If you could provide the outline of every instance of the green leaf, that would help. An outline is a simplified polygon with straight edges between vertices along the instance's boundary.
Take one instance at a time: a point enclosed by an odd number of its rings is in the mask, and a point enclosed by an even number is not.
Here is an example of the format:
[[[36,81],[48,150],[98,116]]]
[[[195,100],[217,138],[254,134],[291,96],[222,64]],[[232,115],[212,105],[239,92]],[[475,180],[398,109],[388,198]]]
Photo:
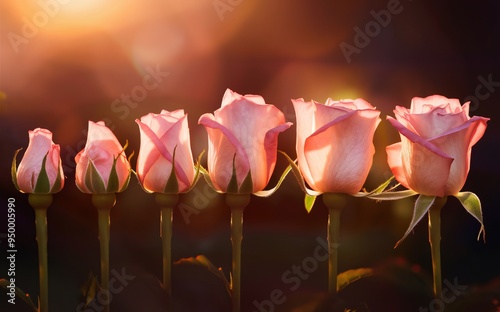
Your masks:
[[[96,296],[100,288],[98,280],[96,275],[91,272],[90,272],[86,282],[80,287],[80,289],[84,298],[85,302],[85,306],[88,306]]]
[[[110,193],[115,193],[118,191],[119,187],[119,179],[117,173],[116,166],[118,157],[120,157],[118,154],[117,158],[114,158],[113,160],[113,164],[110,173],[108,181],[108,185],[106,189],[107,192]]]
[[[341,290],[350,284],[362,278],[369,277],[373,275],[373,269],[369,268],[361,268],[357,269],[352,269],[341,273],[337,275],[337,291]]]
[[[238,187],[237,176],[236,172],[235,163],[236,153],[233,157],[233,170],[232,175],[227,187],[227,193],[238,193],[239,188]]]
[[[106,192],[106,188],[104,184],[104,182],[96,168],[92,160],[89,159],[89,164],[87,170],[85,174],[85,185],[90,192],[95,194],[96,193],[104,193]]]
[[[271,188],[273,189],[258,191],[253,194],[259,197],[268,197],[275,193],[279,188],[284,180],[288,174],[292,169],[292,168],[289,164],[282,174],[275,187]]]
[[[18,154],[22,149],[23,148],[16,150],[13,157],[11,169],[11,174],[13,183],[17,190],[21,191],[18,185],[17,180],[17,163],[16,159]]]
[[[394,248],[396,248],[409,234],[420,221],[428,211],[433,204],[436,198],[435,196],[419,195],[415,203],[412,219],[409,227],[404,235],[396,244]]]
[[[460,192],[454,197],[458,198],[462,205],[466,210],[470,214],[480,222],[481,226],[477,239],[479,240],[481,233],[483,237],[483,241],[485,241],[485,230],[483,220],[481,204],[479,197],[475,194],[471,192]]]
[[[166,183],[166,184],[164,188],[163,193],[168,194],[178,194],[179,192],[178,180],[176,175],[175,168],[175,157],[177,145],[174,148],[173,152],[172,161],[172,168],[170,176]]]
[[[216,268],[208,258],[203,255],[199,255],[195,257],[185,258],[183,258],[175,262],[174,265],[184,264],[188,264],[197,265],[204,267],[210,272],[223,281],[230,296],[231,296],[231,285],[229,281],[227,280],[222,268]]]
[[[47,153],[42,160],[42,164],[40,172],[34,189],[33,192],[34,193],[46,194],[50,192],[51,188],[50,187],[50,182],[45,168],[48,154],[48,151]]]
[[[305,206],[306,209],[308,213],[311,211],[317,197],[316,195],[311,195],[305,194],[304,202]]]
[[[31,309],[33,311],[37,312],[38,310],[28,294],[26,294],[23,290],[18,287],[15,287],[15,292],[17,297],[24,301]],[[7,279],[0,279],[0,287],[2,287],[8,290],[9,282]]]

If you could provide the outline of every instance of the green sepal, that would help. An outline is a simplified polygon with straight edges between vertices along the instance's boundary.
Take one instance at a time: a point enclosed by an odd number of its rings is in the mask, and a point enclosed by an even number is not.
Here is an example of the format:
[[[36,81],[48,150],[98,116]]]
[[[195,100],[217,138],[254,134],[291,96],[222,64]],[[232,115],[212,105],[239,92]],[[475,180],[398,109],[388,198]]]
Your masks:
[[[236,170],[235,163],[236,153],[233,157],[233,166],[232,175],[227,187],[227,193],[238,193],[239,189],[238,186]]]
[[[358,280],[363,278],[372,276],[373,274],[373,269],[369,268],[360,268],[358,269],[354,269],[348,270],[337,275],[337,291],[341,290],[350,284]]]
[[[396,177],[392,176],[391,177],[373,190],[369,192],[364,191],[351,195],[357,197],[365,197],[379,201],[397,200],[413,196],[418,194],[416,191],[410,190],[394,191],[400,184],[398,183],[392,187],[388,188],[390,184]]]
[[[358,196],[354,195],[357,197],[366,197],[379,201],[397,200],[402,199],[413,196],[418,194],[418,193],[412,190],[403,190],[401,191],[389,191],[378,193],[372,194],[368,194],[365,196]]]
[[[130,170],[128,174],[126,179],[125,180],[122,188],[118,190],[118,193],[123,192],[128,186],[130,181],[132,170]]]
[[[177,145],[174,148],[173,152],[172,161],[172,168],[171,173],[168,179],[164,188],[163,193],[168,194],[177,194],[179,193],[179,189],[178,182],[175,170],[175,157]]]
[[[307,187],[301,173],[299,168],[296,163],[297,162],[293,160],[284,152],[279,150],[280,153],[285,156],[298,183],[301,189],[305,194],[305,198],[304,200],[306,212],[310,212],[313,206],[315,201],[315,197],[322,194],[322,192],[315,191],[308,188]]]
[[[58,167],[57,169],[56,180],[55,180],[51,190],[50,189],[50,193],[55,193],[61,190],[62,186],[62,178],[60,172],[61,174],[61,169],[62,163],[60,159],[59,160]]]
[[[311,211],[317,197],[316,195],[311,195],[305,194],[304,202],[306,210],[309,213]]]
[[[48,153],[49,152],[47,152],[42,161],[42,165],[39,173],[37,181],[34,188],[33,193],[40,194],[48,194],[51,190],[50,186],[50,182],[48,176],[46,172],[46,164]]]
[[[20,149],[16,150],[14,154],[11,167],[11,171],[12,181],[14,185],[18,191],[21,191],[18,185],[17,180],[17,163],[16,159],[18,154],[22,149],[21,147]]]
[[[247,175],[239,189],[239,193],[244,194],[251,194],[253,191],[253,183],[251,175],[251,172],[250,169]]]
[[[414,208],[412,219],[409,226],[407,230],[403,236],[396,244],[394,248],[396,248],[409,234],[420,221],[429,210],[434,203],[436,198],[436,196],[419,195],[415,203]]]
[[[475,194],[471,192],[459,192],[458,194],[454,195],[461,203],[468,213],[472,215],[474,218],[480,222],[481,226],[477,239],[479,240],[482,233],[483,241],[485,241],[485,230],[483,220],[481,204],[479,197]]]
[[[211,189],[220,194],[224,194],[225,193],[221,191],[216,188],[213,183],[210,177],[210,175],[207,169],[200,165],[199,168],[200,172],[203,176],[206,182],[209,186]]]
[[[192,185],[190,186],[189,187],[184,193],[186,193],[192,190],[198,181],[200,177],[200,173],[202,173],[202,168],[204,169],[201,165],[201,160],[205,152],[205,150],[203,150],[200,154],[197,159],[197,162],[195,166],[195,174]],[[212,187],[213,189],[213,185],[209,185]]]
[[[130,168],[130,172],[129,170],[127,177],[124,182],[123,187],[117,191],[118,193],[122,192],[127,188],[131,177],[132,171]],[[126,140],[125,144],[122,151],[119,155],[118,158],[122,152],[125,156],[125,151],[129,144],[128,140]],[[129,165],[132,158],[135,154],[135,151],[132,151],[132,152],[127,159],[127,160],[129,163]]]
[[[108,184],[106,190],[107,193],[115,193],[118,191],[119,185],[119,180],[116,168],[116,166],[118,158],[114,158],[113,161],[113,165],[112,165],[108,181]],[[118,157],[120,157],[119,154]]]
[[[292,169],[293,168],[289,165],[284,171],[281,176],[276,185],[276,186],[268,190],[264,190],[253,193],[255,195],[259,197],[268,197],[275,193],[279,188],[284,180],[288,174]]]
[[[94,194],[99,193],[106,193],[106,188],[103,180],[96,168],[92,160],[89,159],[89,164],[87,170],[85,174],[85,185],[88,190],[92,193]]]

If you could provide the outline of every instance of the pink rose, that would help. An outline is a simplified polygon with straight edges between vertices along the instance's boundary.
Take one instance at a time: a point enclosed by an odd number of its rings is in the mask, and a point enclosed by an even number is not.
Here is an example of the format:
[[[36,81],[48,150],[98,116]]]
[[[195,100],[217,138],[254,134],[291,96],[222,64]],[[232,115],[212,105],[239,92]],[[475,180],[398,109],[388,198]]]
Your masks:
[[[148,114],[135,122],[139,125],[141,142],[137,163],[137,173],[139,181],[145,190],[149,192],[170,193],[179,193],[187,191],[194,182],[195,174],[194,166],[190,142],[190,137],[187,117],[182,109],[171,112],[164,110],[159,114]],[[174,180],[169,180],[173,172],[174,174]],[[174,185],[167,185],[168,180]],[[175,170],[171,171],[174,166]]]
[[[469,118],[469,101],[462,106],[457,99],[451,99],[438,95],[434,95],[426,98],[413,97],[410,110],[406,108],[397,106],[394,111],[396,118],[387,117],[392,125],[400,132],[401,142],[387,147],[388,163],[396,179],[405,187],[423,195],[443,197],[449,195],[456,195],[464,185],[469,171],[472,146],[482,137],[486,128],[486,122],[490,119],[476,116]]]
[[[252,193],[263,190],[267,185],[275,167],[277,155],[278,134],[291,127],[291,123],[285,121],[283,113],[273,105],[266,104],[263,98],[257,95],[247,95],[243,96],[228,89],[224,95],[221,107],[212,114],[205,114],[200,117],[199,124],[205,126],[209,137],[208,152],[208,169],[211,180],[215,188],[221,192],[236,193]],[[233,167],[236,173],[233,177]]]
[[[95,123],[89,120],[89,126],[85,148],[77,154],[75,158],[76,164],[76,170],[75,174],[76,184],[81,191],[85,193],[93,194],[114,193],[123,191],[128,185],[131,169],[129,162],[126,157],[124,149],[110,129],[106,127],[103,121]]]
[[[312,189],[321,192],[342,193],[353,194],[359,192],[364,184],[372,164],[374,151],[373,140],[374,133],[380,121],[380,111],[376,110],[372,105],[362,99],[334,101],[329,98],[324,105],[314,101],[306,102],[302,99],[292,100],[296,114],[297,124],[296,150],[298,158],[298,165],[305,180]]]
[[[64,176],[61,164],[60,151],[60,146],[52,142],[52,133],[45,129],[37,128],[29,133],[29,144],[17,170],[13,176],[14,183],[21,192],[28,193],[57,193],[64,187]]]

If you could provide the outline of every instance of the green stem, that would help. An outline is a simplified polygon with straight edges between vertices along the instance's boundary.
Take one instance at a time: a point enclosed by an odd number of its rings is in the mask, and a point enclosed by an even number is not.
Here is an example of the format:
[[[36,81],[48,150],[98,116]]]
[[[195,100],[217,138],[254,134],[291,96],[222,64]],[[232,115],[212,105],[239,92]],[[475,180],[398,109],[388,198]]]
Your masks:
[[[240,312],[241,279],[241,244],[243,236],[242,234],[243,220],[243,211],[250,201],[250,194],[228,194],[226,196],[226,203],[231,209],[231,231],[232,253],[232,279],[231,283],[232,301],[232,312]]]
[[[161,206],[161,217],[160,221],[161,225],[160,234],[162,240],[163,266],[163,286],[168,296],[169,308],[169,312],[171,309],[171,276],[172,264],[171,248],[172,234],[173,212],[174,207],[177,205],[179,197],[177,194],[171,194],[157,193],[155,197],[156,202]]]
[[[346,205],[346,198],[340,194],[330,193],[325,193],[323,196],[323,201],[329,211],[329,216],[327,230],[328,234],[327,235],[329,248],[328,271],[328,284],[329,292],[332,296],[337,293],[338,258],[338,249],[340,245],[340,216],[342,208]]]
[[[432,260],[433,278],[433,282],[434,294],[436,298],[441,298],[442,290],[441,260],[440,249],[441,234],[441,230],[440,217],[441,209],[446,202],[447,198],[445,197],[436,197],[435,202],[428,211],[429,223],[428,230],[429,228],[429,241],[431,250]]]
[[[28,198],[30,205],[34,208],[35,212],[36,238],[38,246],[39,266],[40,299],[39,312],[49,312],[48,305],[48,257],[47,244],[48,240],[47,233],[47,223],[46,212],[52,201],[52,194],[29,194]]]
[[[109,291],[109,253],[110,231],[110,211],[116,201],[116,197],[114,193],[109,193],[107,194],[92,194],[92,201],[98,212],[98,226],[100,246],[101,283],[101,292],[106,295],[106,300],[103,304],[104,312],[110,312],[110,306],[109,306],[111,295]]]

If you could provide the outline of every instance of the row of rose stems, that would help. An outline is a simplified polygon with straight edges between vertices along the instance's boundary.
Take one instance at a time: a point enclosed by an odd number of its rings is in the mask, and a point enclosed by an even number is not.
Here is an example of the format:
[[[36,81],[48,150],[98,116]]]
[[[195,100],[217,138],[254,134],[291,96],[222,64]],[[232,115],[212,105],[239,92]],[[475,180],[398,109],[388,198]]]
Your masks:
[[[240,311],[241,276],[241,252],[243,211],[250,201],[250,194],[263,197],[271,196],[279,187],[289,171],[293,172],[305,194],[305,208],[310,212],[317,196],[321,195],[329,213],[327,236],[330,248],[328,266],[329,292],[333,295],[337,292],[338,254],[341,211],[347,207],[345,196],[365,197],[377,200],[395,200],[418,194],[409,228],[396,246],[403,241],[425,214],[429,215],[429,239],[432,257],[435,297],[441,297],[440,242],[440,212],[449,194],[457,197],[467,211],[479,221],[484,236],[481,207],[478,196],[470,192],[461,192],[470,166],[470,148],[483,136],[488,118],[468,116],[468,103],[461,105],[458,100],[436,95],[426,98],[413,98],[410,110],[396,106],[396,118],[387,118],[400,133],[401,142],[387,147],[388,163],[398,183],[389,188],[392,178],[371,192],[360,191],[371,167],[374,152],[373,137],[380,120],[378,110],[362,99],[335,101],[328,99],[324,105],[314,101],[292,100],[297,116],[297,161],[293,160],[284,153],[289,165],[274,188],[263,190],[269,182],[276,163],[278,134],[292,125],[286,121],[282,112],[259,96],[251,95],[242,96],[228,89],[224,95],[221,108],[211,114],[203,114],[198,122],[206,127],[209,139],[207,169],[200,166],[201,154],[195,166],[192,156],[187,118],[183,110],[146,115],[136,121],[140,128],[141,144],[137,161],[136,175],[145,192],[153,193],[161,211],[161,232],[163,256],[163,285],[171,305],[171,250],[173,211],[179,201],[179,194],[189,192],[195,185],[201,172],[210,186],[216,191],[225,195],[227,204],[231,210],[232,270],[230,286],[234,312]],[[86,146],[75,158],[76,163],[75,182],[81,191],[92,195],[92,203],[97,208],[101,261],[101,291],[109,295],[109,246],[110,210],[115,204],[115,194],[127,189],[132,171],[124,149],[109,128],[102,122],[90,122]],[[21,192],[30,193],[29,202],[35,208],[38,246],[39,250],[40,298],[39,312],[48,312],[48,285],[46,211],[52,200],[52,194],[60,191],[64,184],[59,145],[53,143],[51,131],[39,128],[29,132],[30,142],[18,168],[15,155],[11,173],[15,185]],[[450,127],[439,126],[437,130],[433,129],[435,119]],[[459,140],[463,148],[457,150],[454,140]],[[395,191],[400,184],[408,190]],[[109,301],[104,307],[104,312],[109,312]]]

